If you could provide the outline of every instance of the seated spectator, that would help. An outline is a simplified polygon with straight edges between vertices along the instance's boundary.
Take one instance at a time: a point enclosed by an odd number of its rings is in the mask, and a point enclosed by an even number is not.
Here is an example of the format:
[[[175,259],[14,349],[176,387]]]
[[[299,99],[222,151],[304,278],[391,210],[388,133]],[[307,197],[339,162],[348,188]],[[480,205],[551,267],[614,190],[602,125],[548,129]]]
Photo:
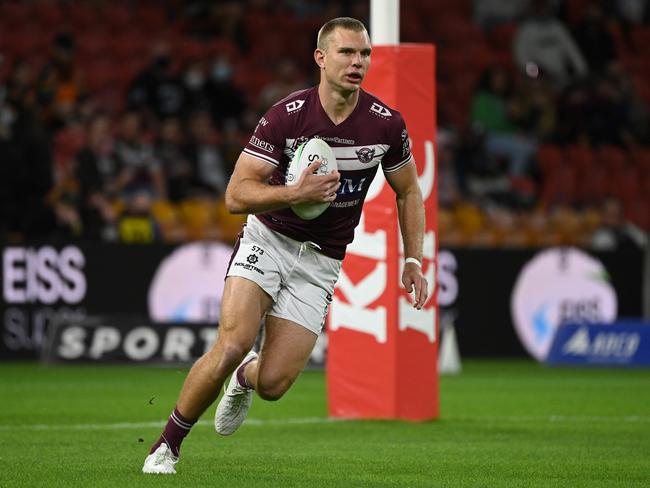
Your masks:
[[[35,112],[31,97],[31,91],[27,90],[20,96],[13,96],[10,100],[0,96],[0,237],[8,237],[13,240],[23,240],[49,238],[56,230],[56,222],[52,208],[48,205],[47,198],[53,186],[53,161],[50,140],[46,131]]]
[[[486,71],[472,100],[470,118],[474,130],[484,135],[484,147],[488,155],[494,158],[506,157],[509,161],[509,176],[519,176],[524,175],[528,172],[531,159],[536,149],[535,143],[523,135],[517,133],[517,128],[512,118],[512,90],[507,71],[502,66],[493,66]]]
[[[160,134],[155,146],[155,155],[162,165],[163,172],[166,178],[166,185],[169,199],[174,202],[178,202],[191,196],[191,188],[195,177],[192,165],[183,152],[184,139],[180,120],[175,117],[170,117],[162,121],[160,129]]]
[[[602,9],[595,1],[587,6],[584,17],[574,30],[574,35],[577,45],[584,56],[591,72],[598,74],[604,74],[609,64],[616,59],[616,46],[612,35],[607,25]]]
[[[113,143],[111,131],[111,120],[108,115],[99,113],[89,121],[87,129],[86,144],[76,156],[75,175],[79,185],[79,211],[82,224],[82,236],[87,239],[96,240],[113,240],[115,236],[114,226],[116,217],[109,193],[112,183],[117,175],[117,169],[114,161],[111,157]]]
[[[76,105],[86,94],[85,84],[81,70],[76,61],[75,39],[71,33],[58,33],[54,39],[52,49],[52,58],[43,68],[38,81],[38,99],[41,106],[43,119],[50,130],[54,132],[62,128],[74,114]]]
[[[541,70],[550,76],[554,86],[562,88],[574,81],[584,77],[588,74],[588,66],[582,54],[564,24],[551,15],[547,0],[534,0],[532,14],[522,22],[513,39],[513,49],[515,62],[523,73],[535,73]]]
[[[617,91],[623,113],[625,130],[627,134],[628,141],[643,143],[650,140],[650,130],[647,111],[645,102],[640,96],[631,77],[620,62],[613,62],[608,66],[607,73],[607,79]]]
[[[150,194],[146,192],[136,192],[128,202],[126,207],[119,219],[117,225],[119,241],[128,244],[147,244],[159,241],[161,237],[160,228],[155,218],[152,213],[152,200]]]
[[[591,238],[591,245],[593,249],[611,251],[617,250],[624,251],[643,251],[648,242],[648,237],[645,232],[625,219],[621,202],[615,198],[607,198],[603,203],[601,210],[601,225],[596,229]]]
[[[555,136],[557,116],[556,111],[556,100],[552,88],[549,84],[547,77],[542,75],[534,78],[522,76],[521,84],[515,95],[512,108],[513,118],[521,129],[533,139],[539,142],[551,142]]]
[[[486,30],[490,30],[494,26],[504,23],[516,22],[521,18],[528,8],[530,0],[473,0],[473,14],[474,22]]]
[[[293,60],[286,58],[279,61],[275,70],[273,80],[263,87],[259,95],[258,104],[259,111],[263,113],[274,104],[287,96],[293,92],[306,88],[306,84],[304,78],[297,65]]]
[[[132,82],[127,95],[129,109],[145,109],[160,119],[169,116],[178,116],[184,111],[185,93],[181,82],[171,71],[172,60],[169,45],[163,41],[154,43],[151,62]]]
[[[112,184],[112,191],[126,200],[133,194],[137,192],[145,191],[153,198],[165,199],[167,194],[163,172],[160,162],[155,156],[152,146],[145,141],[142,130],[140,116],[135,112],[130,111],[123,114],[120,119],[118,135],[113,148],[112,156],[117,166],[117,175]]]
[[[209,113],[205,112],[196,112],[190,116],[189,128],[190,138],[184,150],[185,155],[192,165],[195,177],[193,183],[193,191],[199,195],[214,198],[222,196],[225,192],[230,175],[217,144],[216,132]]]
[[[208,78],[203,60],[193,60],[187,64],[181,75],[183,87],[185,92],[185,96],[186,104],[185,109],[189,112],[193,111],[205,106],[210,103],[210,98],[208,92]]]
[[[209,105],[214,122],[221,130],[231,119],[239,119],[242,115],[247,105],[244,94],[233,82],[233,68],[231,63],[226,56],[220,56],[213,60],[209,77],[206,84],[206,93],[209,101]]]

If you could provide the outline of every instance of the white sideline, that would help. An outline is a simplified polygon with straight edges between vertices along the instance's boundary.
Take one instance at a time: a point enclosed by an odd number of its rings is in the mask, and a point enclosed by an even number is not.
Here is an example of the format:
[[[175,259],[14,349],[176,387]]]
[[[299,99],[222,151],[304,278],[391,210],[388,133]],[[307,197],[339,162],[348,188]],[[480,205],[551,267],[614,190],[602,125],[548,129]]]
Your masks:
[[[148,422],[97,423],[79,424],[30,424],[4,425],[0,424],[0,431],[33,430],[123,430],[149,428],[161,428],[165,426],[166,421],[151,421]],[[274,419],[256,419],[252,418],[245,421],[245,425],[255,426],[292,425],[305,425],[328,424],[342,421],[337,419],[314,417],[306,417],[304,418]],[[201,420],[195,425],[204,426],[213,426],[213,421]]]

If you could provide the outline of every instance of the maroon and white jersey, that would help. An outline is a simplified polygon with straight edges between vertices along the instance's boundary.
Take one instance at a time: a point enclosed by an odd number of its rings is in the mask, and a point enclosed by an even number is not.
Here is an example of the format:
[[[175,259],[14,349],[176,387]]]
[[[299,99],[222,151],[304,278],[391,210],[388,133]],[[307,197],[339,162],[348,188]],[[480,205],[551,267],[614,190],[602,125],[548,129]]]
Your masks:
[[[341,184],[336,199],[325,212],[312,221],[302,220],[288,208],[261,213],[256,216],[268,227],[290,238],[300,241],[313,241],[320,246],[324,254],[337,259],[343,259],[346,247],[353,239],[355,229],[360,219],[364,199],[380,164],[385,173],[396,171],[411,162],[411,153],[407,131],[401,114],[366,92],[360,89],[358,104],[347,119],[338,125],[334,124],[323,109],[318,94],[318,86],[309,89],[296,92],[274,105],[260,120],[243,152],[277,167],[267,182],[272,185],[284,185],[287,168],[298,146],[312,138],[320,138],[331,146],[337,161]]]

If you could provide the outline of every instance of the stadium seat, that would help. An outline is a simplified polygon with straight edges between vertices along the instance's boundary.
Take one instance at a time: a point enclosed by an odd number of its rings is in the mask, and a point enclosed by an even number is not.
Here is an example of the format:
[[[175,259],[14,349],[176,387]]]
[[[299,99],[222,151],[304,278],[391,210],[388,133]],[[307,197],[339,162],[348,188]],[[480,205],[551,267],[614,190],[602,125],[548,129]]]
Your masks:
[[[596,151],[596,160],[599,165],[606,168],[613,173],[620,172],[627,164],[627,156],[624,150],[615,146],[603,146]]]
[[[199,240],[207,238],[212,230],[211,227],[215,227],[212,205],[207,201],[199,199],[189,199],[180,203],[179,207],[181,219],[185,227],[188,238],[192,240]]]
[[[564,149],[564,161],[570,166],[578,170],[582,174],[588,172],[595,164],[595,156],[592,150],[588,147],[580,145],[573,145]]]
[[[518,28],[518,24],[514,23],[505,23],[494,26],[488,34],[488,42],[495,51],[511,53],[512,49],[513,38]]]
[[[545,179],[543,183],[540,197],[542,202],[548,207],[558,203],[571,204],[576,200],[577,172],[575,168],[569,165],[561,165],[558,169]]]
[[[548,176],[555,172],[563,163],[563,158],[562,151],[557,146],[551,145],[541,145],[538,149],[537,156],[538,164],[544,176]]]
[[[247,216],[245,215],[235,215],[230,213],[227,209],[223,200],[218,200],[214,205],[213,212],[214,210],[215,220],[221,231],[221,238],[224,242],[231,243],[235,242],[242,228],[243,223],[245,223]]]

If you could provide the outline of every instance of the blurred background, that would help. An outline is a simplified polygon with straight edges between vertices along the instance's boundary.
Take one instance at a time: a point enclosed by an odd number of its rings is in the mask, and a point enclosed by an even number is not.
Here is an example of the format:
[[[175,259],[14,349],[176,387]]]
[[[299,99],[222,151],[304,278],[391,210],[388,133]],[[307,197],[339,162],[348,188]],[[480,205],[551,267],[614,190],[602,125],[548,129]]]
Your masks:
[[[369,22],[368,0],[79,1],[0,1],[0,242],[5,246],[33,246],[37,243],[92,245],[100,243],[178,245],[203,239],[232,245],[243,220],[226,212],[222,196],[239,153],[265,110],[288,93],[317,83],[319,77],[312,58],[317,29],[330,18],[347,15]],[[482,261],[506,250],[514,251],[517,271],[535,249],[567,244],[607,255],[606,262],[620,262],[614,255],[634,256],[618,271],[608,267],[618,291],[620,308],[629,315],[641,316],[644,299],[642,272],[650,228],[650,7],[646,0],[401,0],[401,42],[434,43],[437,50],[437,144],[440,247],[458,250],[442,256],[441,273],[457,277],[441,281],[442,306],[452,306],[457,298],[458,258]],[[496,343],[466,344],[469,353],[521,353],[519,344],[501,348]],[[34,334],[35,316],[26,311],[25,340],[32,350],[41,339]],[[150,252],[137,248],[137,259],[165,254],[153,245]],[[140,311],[125,300],[122,312]],[[511,330],[508,315],[498,321]],[[14,303],[5,288],[5,304]],[[32,293],[24,302],[39,302]],[[468,284],[478,276],[465,275]]]

